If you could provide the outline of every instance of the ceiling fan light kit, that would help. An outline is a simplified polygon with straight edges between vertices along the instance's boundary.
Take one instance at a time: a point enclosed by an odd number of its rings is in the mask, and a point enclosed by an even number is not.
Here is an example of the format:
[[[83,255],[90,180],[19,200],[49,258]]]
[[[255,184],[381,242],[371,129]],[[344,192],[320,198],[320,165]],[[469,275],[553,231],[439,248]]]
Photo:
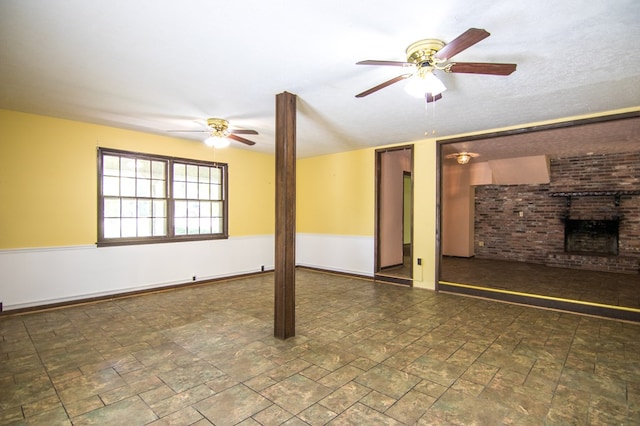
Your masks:
[[[425,68],[420,68],[417,72],[409,81],[405,86],[405,91],[412,96],[419,98],[424,98],[427,93],[433,97],[434,97],[442,93],[447,89],[443,82],[436,77],[431,69]]]
[[[204,140],[204,142],[207,146],[217,148],[225,148],[229,146],[230,145],[230,141],[227,137],[223,137],[211,135],[212,136],[210,136]]]
[[[358,98],[366,96],[404,79],[410,79],[409,83],[405,86],[405,90],[414,96],[425,97],[427,102],[434,102],[442,98],[441,94],[446,88],[442,82],[435,75],[433,71],[437,70],[449,73],[461,73],[499,75],[508,76],[516,70],[516,64],[456,62],[447,62],[450,58],[477,43],[490,35],[485,29],[471,28],[449,43],[436,39],[426,39],[415,42],[406,48],[407,62],[392,61],[368,60],[357,62],[357,65],[368,65],[399,66],[409,68],[412,72],[394,78],[356,95]]]

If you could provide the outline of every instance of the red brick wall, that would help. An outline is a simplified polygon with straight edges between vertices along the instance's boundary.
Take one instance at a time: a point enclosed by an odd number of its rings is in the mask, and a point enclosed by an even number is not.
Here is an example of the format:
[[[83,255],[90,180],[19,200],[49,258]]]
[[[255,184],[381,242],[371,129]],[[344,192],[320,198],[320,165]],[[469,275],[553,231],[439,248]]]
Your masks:
[[[620,205],[616,206],[614,196],[572,197],[569,208],[564,197],[550,197],[551,192],[640,191],[640,153],[627,153],[550,159],[551,183],[542,185],[489,185],[476,187],[475,200],[475,254],[479,258],[510,260],[545,264],[550,253],[564,252],[564,227],[563,218],[582,219],[610,219],[621,216],[619,231],[619,256],[640,258],[640,195],[620,197]]]

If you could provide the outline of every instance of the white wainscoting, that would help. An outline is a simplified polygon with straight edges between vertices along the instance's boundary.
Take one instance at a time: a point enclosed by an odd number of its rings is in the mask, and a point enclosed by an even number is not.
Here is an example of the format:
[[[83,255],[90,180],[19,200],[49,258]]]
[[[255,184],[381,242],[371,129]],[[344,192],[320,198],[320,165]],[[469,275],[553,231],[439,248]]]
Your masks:
[[[372,277],[374,273],[374,238],[365,236],[334,235],[323,234],[297,233],[296,238],[296,265],[317,268]]]
[[[262,266],[269,270],[274,268],[274,235],[262,235],[218,240],[109,247],[98,248],[93,245],[28,249],[0,250],[0,297],[4,310],[17,309],[161,287],[190,282],[195,275],[197,281],[259,272]]]

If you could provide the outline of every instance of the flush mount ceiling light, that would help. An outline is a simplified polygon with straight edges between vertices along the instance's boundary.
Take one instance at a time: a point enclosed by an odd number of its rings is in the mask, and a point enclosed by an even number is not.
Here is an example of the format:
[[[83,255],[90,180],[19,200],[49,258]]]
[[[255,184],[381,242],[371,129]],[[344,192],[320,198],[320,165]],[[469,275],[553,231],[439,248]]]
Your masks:
[[[446,159],[454,159],[458,162],[456,163],[463,165],[468,163],[471,159],[479,156],[479,154],[475,153],[468,152],[462,151],[464,152],[450,154],[445,156]]]

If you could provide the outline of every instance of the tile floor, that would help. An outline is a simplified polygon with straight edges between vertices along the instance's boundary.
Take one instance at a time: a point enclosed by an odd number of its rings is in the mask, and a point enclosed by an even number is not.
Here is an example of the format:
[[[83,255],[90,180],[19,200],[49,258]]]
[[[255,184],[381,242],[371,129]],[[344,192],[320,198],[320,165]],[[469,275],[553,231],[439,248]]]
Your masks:
[[[0,424],[98,425],[234,425],[368,425],[420,424],[490,425],[640,424],[640,325],[383,284],[355,278],[298,269],[297,274],[297,337],[283,341],[273,338],[273,274],[266,274],[189,288],[29,314],[0,317]]]

